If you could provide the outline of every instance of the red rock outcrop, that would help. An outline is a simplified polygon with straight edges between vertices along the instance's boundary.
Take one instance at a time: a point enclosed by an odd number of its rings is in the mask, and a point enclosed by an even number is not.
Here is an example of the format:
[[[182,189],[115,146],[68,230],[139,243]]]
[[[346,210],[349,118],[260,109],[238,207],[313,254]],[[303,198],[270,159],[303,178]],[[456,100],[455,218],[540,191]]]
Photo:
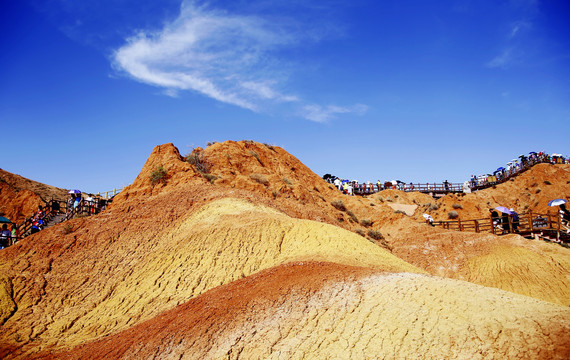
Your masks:
[[[8,172],[0,169],[0,213],[11,220],[12,222],[19,223],[32,215],[38,209],[38,205],[44,205],[46,201],[53,199],[62,200],[66,199],[67,192],[66,190],[39,183]]]

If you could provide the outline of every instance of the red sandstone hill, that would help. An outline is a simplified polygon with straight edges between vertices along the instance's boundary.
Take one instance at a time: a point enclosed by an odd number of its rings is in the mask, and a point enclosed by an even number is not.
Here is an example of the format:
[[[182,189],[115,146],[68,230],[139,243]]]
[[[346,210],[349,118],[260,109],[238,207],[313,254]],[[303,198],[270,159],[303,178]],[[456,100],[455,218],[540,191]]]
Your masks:
[[[0,169],[0,213],[7,217],[13,222],[19,223],[37,211],[38,205],[44,205],[46,201],[53,199],[61,200],[65,200],[67,195],[67,191],[56,187],[43,184]]]
[[[156,146],[134,183],[117,196],[111,209],[93,217],[78,219],[44,230],[0,252],[0,358],[271,358],[275,357],[298,358],[347,357],[360,358],[569,358],[570,343],[564,335],[570,328],[570,250],[554,244],[524,239],[517,235],[499,236],[435,229],[394,210],[393,204],[414,205],[434,200],[421,194],[407,194],[390,190],[366,198],[344,196],[282,148],[245,141],[230,141],[195,150],[187,162],[172,144]],[[548,165],[526,173],[539,183],[549,182],[549,191],[565,191],[567,167]],[[527,190],[513,183],[460,198],[484,208],[496,189],[515,199]],[[545,190],[536,193],[533,201],[544,202]]]

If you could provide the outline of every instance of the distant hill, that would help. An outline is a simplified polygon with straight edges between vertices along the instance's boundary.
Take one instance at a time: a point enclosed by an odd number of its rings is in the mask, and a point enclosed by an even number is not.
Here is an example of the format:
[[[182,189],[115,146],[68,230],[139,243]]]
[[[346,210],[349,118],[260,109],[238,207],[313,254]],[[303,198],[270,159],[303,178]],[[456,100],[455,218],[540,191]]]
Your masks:
[[[13,222],[19,223],[34,213],[37,209],[38,205],[44,205],[46,201],[53,199],[60,200],[65,200],[67,195],[67,190],[37,182],[9,172],[4,170],[0,169],[0,213],[5,214],[1,216],[7,217]]]
[[[570,250],[555,244],[526,239],[516,235],[500,236],[452,231],[431,227],[417,220],[433,200],[428,195],[387,190],[367,197],[345,196],[280,147],[245,141],[226,141],[182,156],[172,143],[155,147],[135,181],[115,197],[112,207],[98,215],[71,220],[32,235],[0,253],[0,359],[51,358],[279,358],[502,358],[567,359],[570,355],[570,341],[566,335],[570,328]],[[477,206],[485,211],[491,199],[499,200],[501,189],[513,199],[523,199],[527,183],[514,181],[474,194],[438,200],[441,210],[451,201],[463,201],[465,212],[461,216],[476,216]],[[526,172],[538,182],[548,181],[551,188],[537,192],[529,204],[566,189],[566,167],[547,165]],[[408,216],[393,204],[407,206]]]

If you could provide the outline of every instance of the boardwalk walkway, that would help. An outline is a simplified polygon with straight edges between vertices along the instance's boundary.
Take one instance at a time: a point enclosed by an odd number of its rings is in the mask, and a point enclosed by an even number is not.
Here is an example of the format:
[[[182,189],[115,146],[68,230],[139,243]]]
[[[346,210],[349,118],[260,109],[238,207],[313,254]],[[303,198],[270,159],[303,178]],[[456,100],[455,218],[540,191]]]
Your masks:
[[[552,163],[551,159],[546,156],[526,161],[518,166],[511,169],[505,169],[502,171],[498,171],[493,174],[489,174],[485,177],[481,177],[460,183],[450,183],[446,182],[440,183],[412,183],[406,184],[402,182],[386,182],[382,184],[365,183],[361,184],[355,183],[351,184],[353,188],[354,195],[370,195],[386,189],[394,189],[406,192],[419,192],[427,194],[436,198],[442,197],[448,194],[457,193],[468,193],[485,189],[505,182],[527,171],[535,165],[542,163]]]
[[[548,240],[564,243],[570,243],[570,228],[569,224],[563,222],[558,214],[542,214],[529,212],[520,214],[518,222],[513,222],[512,218],[508,216],[508,223],[502,224],[499,219],[488,218],[465,220],[443,221],[434,221],[433,226],[456,231],[485,232],[497,235],[511,234],[513,233],[528,237],[538,236]]]

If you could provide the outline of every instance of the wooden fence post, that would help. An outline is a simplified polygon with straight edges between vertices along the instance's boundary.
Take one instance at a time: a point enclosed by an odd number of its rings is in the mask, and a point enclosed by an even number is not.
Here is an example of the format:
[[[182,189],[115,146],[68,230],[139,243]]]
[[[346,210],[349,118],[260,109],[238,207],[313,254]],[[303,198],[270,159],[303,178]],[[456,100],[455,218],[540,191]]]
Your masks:
[[[557,241],[560,241],[561,223],[561,217],[559,216],[557,216]]]
[[[533,227],[532,212],[533,211],[529,211],[528,215],[529,217],[529,223],[530,231],[532,232],[534,230]]]
[[[479,225],[478,220],[474,220],[475,230],[476,234],[477,233],[479,232]]]

